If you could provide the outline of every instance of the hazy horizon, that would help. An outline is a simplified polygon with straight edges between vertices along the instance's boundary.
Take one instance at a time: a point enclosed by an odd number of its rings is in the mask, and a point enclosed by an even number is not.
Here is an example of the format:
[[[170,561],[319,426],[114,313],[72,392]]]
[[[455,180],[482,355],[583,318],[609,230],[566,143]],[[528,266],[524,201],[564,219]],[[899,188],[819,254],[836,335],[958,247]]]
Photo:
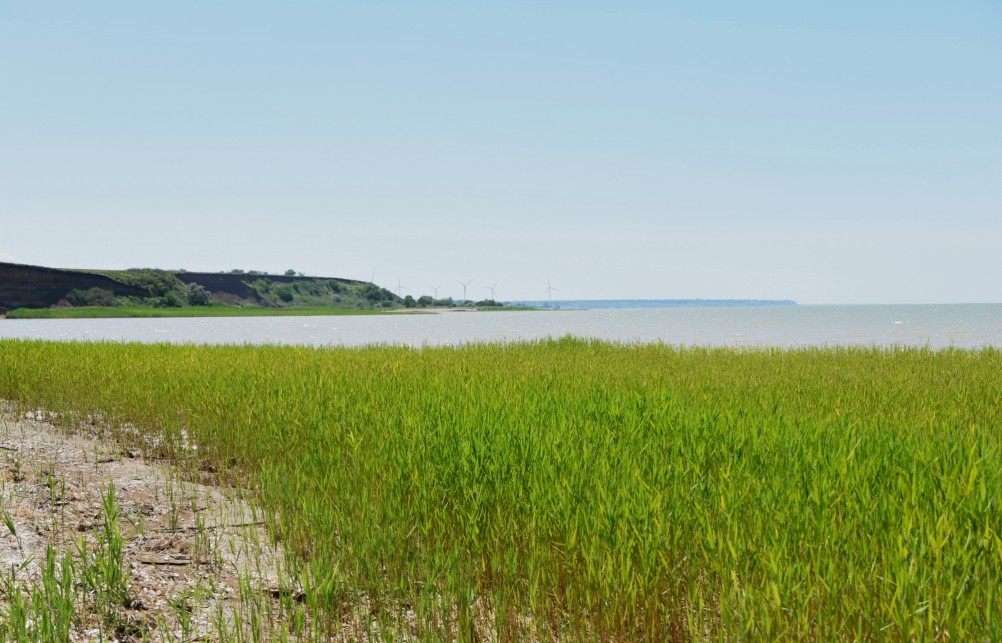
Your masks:
[[[0,261],[65,268],[299,271],[308,274],[370,280],[402,294],[462,297],[462,282],[473,280],[467,297],[482,300],[494,283],[499,300],[544,300],[549,279],[556,299],[790,299],[802,304],[1002,302],[1002,215],[1002,6],[989,0],[847,3],[815,6],[776,0],[751,5],[731,0],[709,5],[651,2],[474,4],[189,2],[152,5],[100,0],[91,3],[0,1]]]

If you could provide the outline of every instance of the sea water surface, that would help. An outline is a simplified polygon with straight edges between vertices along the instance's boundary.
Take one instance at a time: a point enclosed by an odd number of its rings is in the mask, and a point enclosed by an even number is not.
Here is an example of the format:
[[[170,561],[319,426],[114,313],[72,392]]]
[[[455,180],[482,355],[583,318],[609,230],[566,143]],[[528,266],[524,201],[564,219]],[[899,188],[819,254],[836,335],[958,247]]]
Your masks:
[[[899,345],[973,348],[987,346],[1002,347],[1002,304],[972,304],[964,305],[858,305],[755,307],[458,312],[407,315],[278,317],[57,320],[0,320],[0,338],[32,338],[58,340],[154,342],[221,344],[290,344],[324,346],[354,346],[385,344],[417,346],[454,345],[476,342],[535,340],[568,335],[626,342],[659,342],[688,345],[792,347],[796,346]]]

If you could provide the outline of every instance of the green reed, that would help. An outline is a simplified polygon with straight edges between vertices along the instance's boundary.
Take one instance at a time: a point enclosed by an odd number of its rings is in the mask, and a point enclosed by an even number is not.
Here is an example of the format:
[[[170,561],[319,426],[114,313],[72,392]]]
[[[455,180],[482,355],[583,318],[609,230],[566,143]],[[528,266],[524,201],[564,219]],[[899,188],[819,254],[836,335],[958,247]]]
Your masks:
[[[485,630],[502,639],[539,638],[640,640],[734,638],[890,639],[1002,637],[1002,351],[905,348],[750,350],[631,345],[564,339],[537,343],[417,349],[399,348],[215,347],[0,341],[0,397],[51,412],[67,424],[96,419],[110,426],[117,439],[253,489],[267,511],[274,536],[300,556],[306,603],[323,624],[317,635],[345,628],[354,607],[364,601],[384,632],[412,628],[423,638],[473,639]]]

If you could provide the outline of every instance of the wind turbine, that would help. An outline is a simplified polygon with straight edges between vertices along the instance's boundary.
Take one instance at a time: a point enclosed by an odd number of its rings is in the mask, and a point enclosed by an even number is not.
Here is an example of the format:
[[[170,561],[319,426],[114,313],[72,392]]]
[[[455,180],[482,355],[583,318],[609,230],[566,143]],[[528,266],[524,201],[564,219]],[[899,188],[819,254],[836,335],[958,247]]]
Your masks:
[[[402,286],[399,276],[400,275],[397,275],[397,279],[398,283],[397,292],[399,298],[401,295],[401,291],[404,290],[410,290],[406,287]]]
[[[459,284],[463,286],[463,293],[464,291],[463,300],[464,304],[467,300],[467,288],[470,283],[474,280],[471,280],[467,282],[458,281]]]
[[[496,280],[493,285],[482,287],[491,291],[491,300],[496,302],[495,288],[498,282]]]
[[[428,287],[432,289],[434,292],[434,299],[438,299],[437,291],[443,284],[441,283],[437,286],[433,286],[429,285]]]
[[[547,294],[549,300],[552,301],[552,291],[559,291],[559,289],[552,287],[551,283],[549,278],[547,278],[547,288],[544,292],[544,294]]]

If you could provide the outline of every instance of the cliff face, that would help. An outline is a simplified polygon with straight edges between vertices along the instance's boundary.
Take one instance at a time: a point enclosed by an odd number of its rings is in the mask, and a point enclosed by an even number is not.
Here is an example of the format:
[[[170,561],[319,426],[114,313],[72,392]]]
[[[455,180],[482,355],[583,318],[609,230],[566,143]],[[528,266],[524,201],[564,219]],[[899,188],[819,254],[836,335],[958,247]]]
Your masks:
[[[257,301],[257,294],[248,284],[258,277],[244,274],[228,274],[185,272],[183,273],[175,273],[175,277],[184,284],[196,283],[215,293],[224,293],[238,297],[239,299]]]
[[[101,288],[109,291],[118,296],[132,296],[147,297],[151,294],[145,289],[121,283],[105,276],[89,273],[16,264],[0,263],[0,308],[8,310],[25,307],[36,308],[45,308],[55,305],[72,290],[79,289]]]

